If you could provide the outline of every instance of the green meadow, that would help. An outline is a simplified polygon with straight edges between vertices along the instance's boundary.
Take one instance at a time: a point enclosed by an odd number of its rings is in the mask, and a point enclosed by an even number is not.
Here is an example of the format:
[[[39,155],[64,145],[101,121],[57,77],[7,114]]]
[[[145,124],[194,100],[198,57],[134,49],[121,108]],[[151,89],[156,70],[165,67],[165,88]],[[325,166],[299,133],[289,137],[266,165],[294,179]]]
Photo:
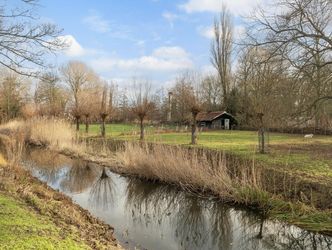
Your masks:
[[[217,131],[207,131],[199,132],[198,137],[198,144],[194,147],[199,147],[225,151],[239,156],[249,158],[255,160],[268,166],[280,167],[287,171],[295,172],[299,174],[304,174],[308,177],[320,177],[326,180],[331,180],[332,176],[332,136],[316,135],[312,138],[306,138],[302,135],[295,134],[273,133],[267,133],[267,154],[261,154],[257,153],[258,141],[257,132],[253,131],[244,131],[232,130],[228,131],[222,130]],[[177,145],[190,146],[191,135],[189,129],[184,133],[184,128],[152,126],[146,126],[146,141],[150,142]],[[139,126],[134,124],[106,124],[106,136],[111,139],[128,140],[139,140]],[[81,136],[97,136],[101,133],[99,124],[92,124],[88,135],[84,131],[85,126],[81,125]],[[175,132],[176,128],[178,132]]]

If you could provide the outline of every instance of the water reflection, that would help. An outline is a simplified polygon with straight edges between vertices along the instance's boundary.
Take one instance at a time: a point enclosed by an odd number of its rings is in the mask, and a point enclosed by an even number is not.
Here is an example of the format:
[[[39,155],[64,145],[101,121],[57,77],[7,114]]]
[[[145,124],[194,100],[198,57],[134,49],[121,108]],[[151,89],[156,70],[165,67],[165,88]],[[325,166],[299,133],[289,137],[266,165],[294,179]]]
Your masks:
[[[106,168],[103,168],[99,178],[98,179],[92,186],[91,190],[90,191],[90,196],[89,201],[92,207],[95,208],[100,208],[104,210],[106,210],[111,207],[111,206],[114,202],[114,198],[115,186],[111,176],[106,172],[108,172]]]
[[[322,249],[331,250],[332,248],[332,238],[319,234],[308,232],[307,231],[295,232],[292,229],[291,232],[288,228],[284,226],[278,233],[278,235],[273,237],[274,242],[277,248],[275,249],[293,249],[297,250],[304,249],[310,249],[315,250]],[[286,240],[282,242],[278,239],[280,238],[284,238]]]
[[[142,181],[135,179],[128,179],[128,184],[126,190],[126,208],[131,215],[136,226],[143,227],[141,226],[149,227],[151,223],[157,223],[161,226],[167,224],[172,228],[174,240],[177,242],[180,249],[274,249],[272,244],[268,240],[265,245],[259,241],[257,235],[262,234],[263,226],[263,221],[259,224],[259,217],[250,212],[242,214],[242,211],[237,211],[216,201],[211,201],[180,191],[174,187],[154,184],[152,188]],[[236,235],[236,244],[233,239],[240,227],[243,232]],[[239,228],[232,228],[234,224],[239,226]],[[238,219],[234,222],[234,216]],[[233,248],[235,243],[237,248]]]
[[[90,188],[93,183],[97,180],[99,171],[99,167],[94,164],[90,163],[80,160],[74,160],[71,166],[69,171],[64,179],[61,183],[61,188],[64,192],[77,193],[81,193],[85,191]]]
[[[233,236],[231,232],[233,231],[232,225],[231,214],[231,210],[230,208],[226,206],[222,206],[218,203],[216,202],[212,202],[209,209],[210,211],[210,217],[211,231],[212,243],[214,246],[218,246],[219,249],[226,249],[224,250],[231,249],[231,248],[233,240]]]
[[[260,215],[249,211],[236,209],[214,200],[204,199],[178,189],[169,185],[154,184],[145,182],[132,178],[125,178],[115,174],[105,168],[78,160],[72,160],[54,153],[53,152],[31,152],[25,161],[27,166],[33,174],[53,187],[67,194],[75,201],[96,216],[115,227],[116,236],[126,247],[134,249],[138,244],[149,249],[250,249],[332,249],[332,239],[323,235],[311,233],[293,226],[289,226],[264,220]],[[126,245],[126,242],[132,242],[132,245]]]
[[[42,180],[48,183],[53,186],[56,186],[60,178],[61,180],[64,173],[67,166],[72,166],[72,160],[69,158],[59,154],[52,151],[44,151],[41,154],[39,150],[32,150],[26,152],[28,159],[25,164],[30,170],[35,172],[34,174],[42,177]],[[38,165],[38,168],[34,167]]]

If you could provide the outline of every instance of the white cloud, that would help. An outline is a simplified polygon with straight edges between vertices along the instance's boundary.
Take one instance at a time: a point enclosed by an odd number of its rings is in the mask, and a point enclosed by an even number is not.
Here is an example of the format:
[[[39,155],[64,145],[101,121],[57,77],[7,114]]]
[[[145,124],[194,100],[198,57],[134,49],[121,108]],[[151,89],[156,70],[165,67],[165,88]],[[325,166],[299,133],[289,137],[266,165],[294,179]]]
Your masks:
[[[197,28],[197,32],[202,36],[208,39],[213,39],[214,37],[214,30],[213,26],[198,26]],[[241,25],[238,25],[234,26],[233,34],[233,38],[236,40],[240,39],[244,36],[245,32],[245,27]]]
[[[100,33],[108,33],[110,30],[110,22],[104,19],[103,18],[103,17],[96,12],[95,11],[91,11],[91,14],[83,19],[83,23],[87,24],[88,25],[90,29]]]
[[[152,55],[155,57],[160,58],[162,58],[166,60],[177,60],[188,59],[189,55],[184,49],[180,47],[175,46],[173,47],[161,47],[154,50]]]
[[[169,23],[172,28],[174,27],[174,21],[179,18],[179,16],[175,14],[168,11],[165,11],[162,15],[164,19],[166,19],[168,23]]]
[[[70,57],[77,57],[85,55],[86,53],[85,49],[78,43],[74,36],[70,35],[66,35],[62,36],[59,36],[58,38],[61,42],[65,42],[67,45],[67,46],[64,50],[65,55],[69,56]]]
[[[197,30],[200,35],[206,38],[210,39],[214,38],[214,30],[213,26],[198,26]]]
[[[106,20],[101,14],[94,10],[91,10],[89,15],[82,20],[83,24],[86,24],[89,29],[95,32],[99,33],[106,34],[114,38],[121,39],[130,40],[134,42],[136,42],[136,38],[133,38],[131,32],[132,34],[131,29],[130,27],[126,25],[120,24],[112,20]]]
[[[91,56],[95,56],[100,55],[105,53],[105,51],[99,49],[89,48],[83,47],[76,39],[73,35],[67,34],[69,35],[65,35],[57,37],[57,39],[61,42],[62,42],[66,43],[66,47],[61,51],[68,57],[74,57]]]
[[[188,13],[199,12],[218,12],[221,10],[223,2],[226,5],[232,13],[236,15],[245,15],[250,13],[250,11],[260,3],[261,3],[266,0],[223,0],[225,1],[217,0],[187,0],[187,2],[178,6],[180,7],[178,8],[182,9]]]
[[[113,58],[100,58],[91,62],[94,67],[100,71],[108,72],[111,71],[121,71],[146,73],[167,72],[173,72],[193,68],[193,63],[189,54],[183,49],[179,47],[161,47],[154,50],[151,55],[146,55],[141,57],[129,59]]]

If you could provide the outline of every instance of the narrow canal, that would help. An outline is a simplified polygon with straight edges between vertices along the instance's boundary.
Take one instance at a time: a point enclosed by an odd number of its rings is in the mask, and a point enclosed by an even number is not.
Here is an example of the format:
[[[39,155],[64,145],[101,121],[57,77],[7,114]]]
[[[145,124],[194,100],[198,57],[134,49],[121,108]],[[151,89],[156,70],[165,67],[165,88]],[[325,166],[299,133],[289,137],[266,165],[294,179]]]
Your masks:
[[[196,196],[172,186],[144,182],[133,178],[123,177],[97,165],[78,160],[74,160],[52,152],[39,150],[32,150],[27,152],[24,161],[24,166],[32,172],[32,174],[53,188],[62,192],[73,199],[77,204],[90,211],[94,215],[115,228],[115,236],[123,247],[129,249],[186,249],[190,250],[215,249],[232,249],[236,250],[259,249],[332,249],[332,238],[302,230],[296,227],[270,221],[262,221],[259,215],[252,212],[231,207],[216,200]]]

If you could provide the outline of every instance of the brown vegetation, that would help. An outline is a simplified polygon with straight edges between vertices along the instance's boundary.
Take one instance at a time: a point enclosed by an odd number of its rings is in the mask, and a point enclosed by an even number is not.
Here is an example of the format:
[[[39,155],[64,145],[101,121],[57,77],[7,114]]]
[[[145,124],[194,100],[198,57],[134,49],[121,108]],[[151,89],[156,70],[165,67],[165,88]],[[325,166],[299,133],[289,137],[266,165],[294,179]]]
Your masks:
[[[103,223],[99,220],[95,218],[86,210],[73,203],[71,199],[60,193],[51,189],[37,179],[33,177],[27,172],[20,168],[12,167],[9,170],[8,167],[0,167],[0,192],[3,192],[25,203],[41,215],[48,216],[56,225],[62,229],[62,235],[67,235],[78,234],[80,239],[93,249],[119,249],[113,235],[114,229],[110,226]]]
[[[188,191],[193,192],[199,195],[215,196],[227,202],[245,205],[259,210],[265,216],[271,216],[285,219],[310,230],[316,230],[317,223],[322,223],[318,231],[330,232],[329,226],[331,222],[331,217],[329,192],[325,183],[314,183],[311,179],[298,178],[290,173],[285,172],[284,168],[277,168],[260,166],[254,159],[241,158],[217,151],[194,148],[186,148],[179,146],[171,146],[159,144],[150,144],[139,142],[120,142],[104,140],[80,140],[81,142],[66,137],[63,142],[59,142],[61,130],[54,128],[54,134],[59,133],[60,135],[50,135],[50,133],[38,133],[38,138],[34,133],[38,131],[43,131],[43,126],[47,129],[47,121],[36,120],[33,127],[29,128],[30,134],[24,137],[26,141],[36,145],[42,145],[68,155],[73,156],[105,166],[110,167],[113,171],[127,175],[131,175],[152,181],[159,181],[180,186]],[[75,134],[66,123],[53,123],[57,124],[70,133]],[[17,123],[7,127],[22,127],[24,123]],[[14,131],[9,129],[0,129],[0,131]]]

